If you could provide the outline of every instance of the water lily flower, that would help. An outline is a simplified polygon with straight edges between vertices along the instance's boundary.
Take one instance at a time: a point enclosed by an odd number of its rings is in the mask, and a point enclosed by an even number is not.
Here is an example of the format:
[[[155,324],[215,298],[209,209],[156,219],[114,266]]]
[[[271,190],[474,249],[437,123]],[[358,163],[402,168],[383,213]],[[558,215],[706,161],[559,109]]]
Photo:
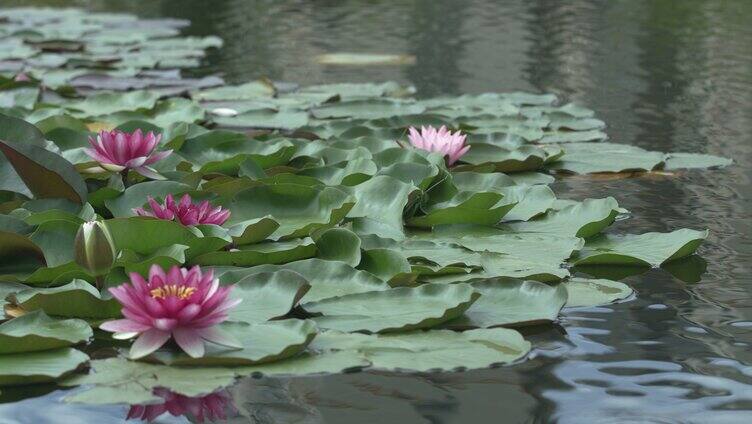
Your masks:
[[[151,212],[147,211],[143,208],[134,208],[133,212],[140,216],[150,216],[165,220],[176,220],[186,226],[191,226],[201,224],[207,224],[222,225],[230,216],[230,211],[219,207],[213,207],[208,201],[204,201],[198,204],[193,203],[191,197],[187,194],[183,195],[179,203],[176,203],[172,195],[168,194],[165,198],[164,205],[160,205],[156,200],[149,196],[148,201],[151,208]]]
[[[233,415],[238,412],[233,403],[232,398],[226,390],[221,390],[204,396],[190,397],[179,394],[165,388],[157,387],[152,391],[155,395],[165,399],[164,403],[158,404],[134,405],[130,407],[126,419],[139,419],[150,422],[166,412],[176,417],[190,415],[195,422],[202,423],[206,420],[210,422],[227,419],[227,412]]]
[[[145,136],[139,128],[134,133],[127,133],[119,130],[109,131],[101,131],[96,138],[89,137],[89,142],[92,148],[86,148],[85,152],[93,159],[97,161],[104,169],[115,172],[120,172],[131,169],[148,178],[157,179],[163,179],[150,165],[170,155],[173,150],[155,151],[161,139],[161,134],[156,135],[150,131]]]
[[[130,284],[126,283],[109,290],[113,297],[119,301],[123,307],[122,312],[125,318],[106,322],[100,325],[101,329],[115,333],[113,337],[120,339],[126,339],[139,336],[130,348],[130,358],[136,359],[146,356],[160,348],[171,338],[190,356],[195,358],[203,356],[205,349],[203,342],[207,341],[229,347],[238,348],[243,347],[233,338],[215,326],[228,318],[228,311],[240,303],[240,299],[229,299],[232,286],[220,287],[219,280],[214,278],[212,271],[203,273],[197,265],[189,269],[173,266],[167,273],[156,263],[150,269],[147,282],[139,273],[130,273]]]
[[[420,132],[414,127],[410,127],[408,137],[412,145],[417,148],[428,151],[442,153],[447,159],[447,163],[450,167],[454,163],[470,149],[470,146],[465,144],[466,136],[459,131],[453,133],[444,126],[441,126],[438,130],[431,126],[426,127],[422,126]]]
[[[108,272],[114,263],[117,255],[114,243],[109,231],[105,223],[98,221],[84,222],[76,234],[74,241],[74,258],[76,263],[87,271],[93,276],[99,276]]]

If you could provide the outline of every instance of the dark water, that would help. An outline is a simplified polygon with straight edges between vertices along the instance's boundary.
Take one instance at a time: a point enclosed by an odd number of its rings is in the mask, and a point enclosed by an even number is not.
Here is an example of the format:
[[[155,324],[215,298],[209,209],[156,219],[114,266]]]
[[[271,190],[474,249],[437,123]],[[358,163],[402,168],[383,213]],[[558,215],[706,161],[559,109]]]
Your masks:
[[[252,411],[256,423],[614,423],[637,422],[686,423],[752,423],[752,94],[752,1],[661,1],[641,0],[584,1],[404,0],[380,1],[262,1],[258,0],[30,1],[3,0],[1,6],[27,4],[73,5],[97,10],[126,11],[146,16],[184,17],[193,21],[188,33],[222,35],[227,46],[212,55],[200,73],[221,72],[229,81],[238,82],[261,76],[303,83],[393,80],[414,83],[422,96],[520,90],[553,92],[592,108],[608,123],[611,140],[656,150],[702,152],[735,158],[736,164],[724,170],[688,172],[675,176],[613,180],[567,179],[553,185],[560,197],[577,199],[612,195],[635,215],[610,230],[620,232],[666,231],[678,227],[709,228],[712,235],[697,258],[670,270],[654,270],[624,279],[638,291],[636,300],[624,304],[565,313],[559,325],[532,329],[528,336],[538,347],[528,362],[512,367],[463,373],[419,376],[366,373],[305,379],[244,381],[232,391],[239,406]],[[88,407],[55,403],[63,394],[54,392],[46,396],[0,405],[0,423],[121,423],[126,407]],[[315,55],[334,52],[407,53],[417,58],[413,66],[342,67],[317,65]],[[161,422],[186,422],[172,417]]]

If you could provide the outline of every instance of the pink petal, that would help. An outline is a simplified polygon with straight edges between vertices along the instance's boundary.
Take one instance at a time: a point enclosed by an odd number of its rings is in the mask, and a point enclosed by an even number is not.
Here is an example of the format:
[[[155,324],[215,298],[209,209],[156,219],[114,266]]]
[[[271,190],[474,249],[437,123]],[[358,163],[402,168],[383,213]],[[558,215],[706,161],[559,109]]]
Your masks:
[[[159,318],[154,320],[154,327],[159,330],[166,331],[172,331],[176,327],[178,323],[178,319],[168,318]]]
[[[198,315],[201,311],[201,307],[197,304],[189,304],[179,311],[176,315],[177,319],[182,323],[187,323]]]
[[[155,278],[159,278],[163,283],[166,279],[166,275],[162,267],[156,264],[154,264],[150,267],[149,271],[148,278],[151,283]]]
[[[166,178],[160,174],[155,170],[146,166],[142,166],[134,169],[133,170],[143,176],[155,180],[165,180]]]
[[[172,334],[175,341],[188,355],[194,358],[198,358],[204,355],[204,344],[203,340],[195,329],[189,328],[181,328],[174,330]]]
[[[128,155],[130,157],[143,156],[147,155],[139,155],[138,152],[143,144],[144,139],[143,138],[143,134],[141,129],[136,129],[130,136],[128,148],[129,148]]]
[[[106,156],[90,148],[83,148],[84,152],[94,160],[101,163],[112,163],[112,161]]]
[[[109,291],[114,298],[122,305],[126,308],[138,308],[138,303],[130,295],[127,290],[127,285],[123,284],[123,285],[109,289]]]
[[[128,138],[126,134],[122,132],[116,132],[114,139],[114,155],[115,160],[119,163],[125,163],[128,159]]]
[[[127,319],[120,319],[105,322],[100,325],[99,328],[105,331],[113,332],[118,333],[123,333],[136,332],[138,333],[146,331],[150,329],[150,327],[144,324],[140,323]]]
[[[163,150],[165,151],[161,151],[155,152],[149,156],[147,160],[145,162],[146,165],[150,165],[156,162],[161,160],[170,155],[173,151],[171,150]]]
[[[154,329],[151,329],[141,334],[131,347],[130,352],[130,357],[133,359],[138,359],[148,355],[155,351],[165,344],[170,339],[170,333]]]
[[[124,166],[128,168],[133,169],[140,167],[146,163],[147,159],[146,157],[142,156],[141,157],[137,157],[127,160],[124,164]]]

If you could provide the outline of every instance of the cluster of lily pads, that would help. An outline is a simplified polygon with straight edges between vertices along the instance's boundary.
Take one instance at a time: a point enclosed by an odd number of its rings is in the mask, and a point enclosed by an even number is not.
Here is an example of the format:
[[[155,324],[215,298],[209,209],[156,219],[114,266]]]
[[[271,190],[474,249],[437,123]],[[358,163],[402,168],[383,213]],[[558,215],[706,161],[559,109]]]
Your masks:
[[[614,199],[558,199],[548,185],[561,173],[634,172],[728,165],[728,159],[696,154],[654,152],[605,141],[604,124],[583,106],[558,103],[556,96],[505,92],[416,100],[413,88],[390,82],[306,86],[260,80],[234,86],[201,87],[172,73],[176,82],[166,91],[153,67],[187,65],[216,42],[176,37],[176,23],[137,21],[128,16],[27,10],[0,11],[0,47],[0,73],[0,168],[0,301],[7,320],[0,325],[0,386],[48,382],[84,387],[67,400],[94,403],[160,403],[166,389],[176,396],[209,396],[241,376],[333,373],[365,368],[416,372],[481,368],[523,360],[532,347],[517,329],[556,320],[563,308],[602,305],[630,298],[634,290],[619,281],[582,277],[610,267],[625,267],[639,272],[692,256],[708,232],[683,228],[669,233],[612,234],[607,227],[629,215]],[[451,158],[410,144],[409,128],[446,126],[465,135],[469,149]],[[213,315],[207,322],[199,309],[165,322],[163,311],[199,293]],[[172,331],[187,319],[198,328],[218,329],[235,343],[204,331],[200,340]],[[143,343],[123,340],[156,328],[166,333],[151,333]],[[109,82],[108,91],[93,83],[83,88],[78,78]],[[227,307],[209,308],[213,295],[227,296],[215,301]],[[152,314],[160,315],[158,324],[143,324]]]

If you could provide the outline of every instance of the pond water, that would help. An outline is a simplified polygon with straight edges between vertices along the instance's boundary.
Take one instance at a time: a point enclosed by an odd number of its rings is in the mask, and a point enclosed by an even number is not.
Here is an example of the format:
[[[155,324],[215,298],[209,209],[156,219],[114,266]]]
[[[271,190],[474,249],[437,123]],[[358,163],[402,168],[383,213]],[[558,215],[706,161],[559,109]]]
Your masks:
[[[670,176],[644,176],[630,179],[566,178],[551,186],[562,198],[614,197],[635,216],[614,225],[612,232],[668,231],[677,227],[708,228],[712,234],[697,256],[668,270],[657,269],[622,279],[637,290],[636,300],[616,305],[565,312],[558,325],[536,327],[526,335],[537,346],[530,361],[510,367],[461,373],[414,376],[373,372],[287,380],[247,379],[232,390],[237,404],[254,411],[256,423],[309,423],[662,422],[752,422],[752,163],[752,2],[652,1],[501,1],[495,0],[293,1],[269,0],[27,1],[3,0],[2,5],[73,5],[99,11],[125,11],[147,17],[161,16],[191,19],[187,33],[222,36],[226,47],[212,53],[198,73],[221,73],[229,82],[241,82],[262,76],[304,84],[329,82],[393,80],[415,84],[420,96],[519,90],[554,93],[594,109],[607,124],[611,140],[653,150],[707,153],[734,158],[736,165],[717,171],[688,171]],[[121,423],[128,410],[122,406],[70,406],[58,402],[63,393],[56,390],[37,398],[32,391],[48,392],[54,388],[4,389],[0,423]],[[316,55],[339,52],[413,54],[413,65],[339,66],[317,64]],[[163,417],[161,422],[185,422],[185,418]]]

